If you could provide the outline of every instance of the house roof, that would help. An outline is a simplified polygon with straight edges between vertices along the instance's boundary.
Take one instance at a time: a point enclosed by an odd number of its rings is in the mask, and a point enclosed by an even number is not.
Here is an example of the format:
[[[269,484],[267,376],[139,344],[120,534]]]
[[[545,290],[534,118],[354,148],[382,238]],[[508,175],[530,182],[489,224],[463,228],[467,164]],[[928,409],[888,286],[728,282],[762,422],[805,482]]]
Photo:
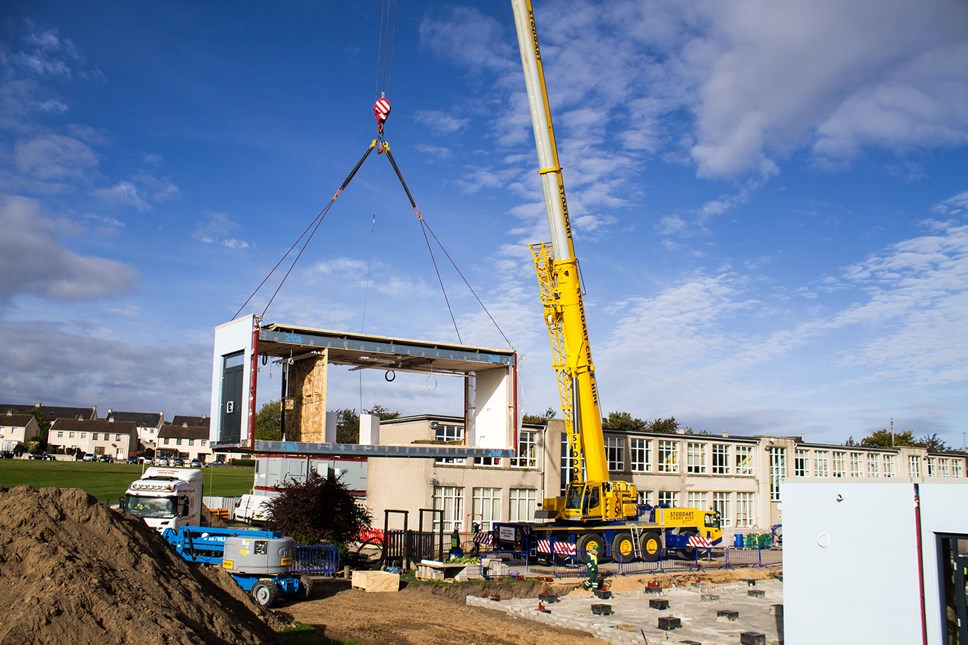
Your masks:
[[[96,432],[125,433],[136,434],[136,428],[134,422],[128,421],[111,421],[104,419],[83,420],[66,418],[57,418],[51,426],[51,430],[85,431]]]
[[[28,414],[15,414],[7,412],[8,413],[0,413],[0,426],[19,427],[26,427],[34,417]]]
[[[52,422],[54,420],[60,418],[79,419],[97,419],[97,413],[96,407],[87,408],[81,407],[72,407],[46,406],[39,403],[31,405],[0,403],[0,411],[12,410],[16,412],[28,414],[36,409],[40,411],[46,421]]]
[[[195,416],[175,415],[170,425],[177,426],[185,426],[210,427],[211,418],[205,415],[199,416]]]
[[[164,424],[160,430],[158,435],[159,439],[168,438],[199,439],[207,440],[209,438],[210,428],[205,426],[189,426],[168,424]]]
[[[151,427],[160,428],[164,422],[163,413],[147,412],[131,412],[115,411],[109,410],[107,418],[116,421],[128,421],[132,422],[138,427]]]

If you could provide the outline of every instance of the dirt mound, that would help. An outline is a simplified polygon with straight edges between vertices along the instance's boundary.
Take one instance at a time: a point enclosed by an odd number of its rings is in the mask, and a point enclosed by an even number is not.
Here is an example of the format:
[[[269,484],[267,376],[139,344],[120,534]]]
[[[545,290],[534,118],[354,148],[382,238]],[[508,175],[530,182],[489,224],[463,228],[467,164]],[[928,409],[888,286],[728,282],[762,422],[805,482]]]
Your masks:
[[[8,599],[0,624],[0,643],[96,642],[101,643],[143,642],[156,643],[274,643],[277,637],[256,608],[224,571],[203,570],[182,560],[156,533],[139,520],[107,508],[82,490],[17,488],[0,490],[0,585]]]

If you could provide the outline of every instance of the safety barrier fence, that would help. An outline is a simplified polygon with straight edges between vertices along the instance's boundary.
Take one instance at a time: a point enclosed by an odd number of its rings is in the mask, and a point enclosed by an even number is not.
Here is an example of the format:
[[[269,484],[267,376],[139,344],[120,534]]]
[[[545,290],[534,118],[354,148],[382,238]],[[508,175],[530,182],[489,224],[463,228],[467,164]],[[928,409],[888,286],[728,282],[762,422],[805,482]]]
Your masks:
[[[481,551],[479,555],[481,561],[480,566],[480,577],[491,579],[500,578],[510,578],[514,579],[521,578],[532,572],[528,557],[524,554],[511,551]]]
[[[665,549],[657,561],[649,562],[640,559],[640,553],[636,552],[636,560],[624,563],[604,561],[599,564],[600,575],[619,575],[697,571],[717,569],[776,566],[782,564],[782,552],[776,549],[744,548],[723,547],[725,548],[697,549],[688,557],[682,557],[679,549]],[[555,557],[551,563],[554,578],[575,578],[588,577],[587,568],[583,562],[579,562],[574,558],[565,558]],[[607,554],[602,560],[609,559]]]
[[[338,547],[330,545],[323,545],[319,546],[297,546],[295,550],[295,557],[291,572],[297,574],[306,574],[332,576],[341,568],[340,552]]]

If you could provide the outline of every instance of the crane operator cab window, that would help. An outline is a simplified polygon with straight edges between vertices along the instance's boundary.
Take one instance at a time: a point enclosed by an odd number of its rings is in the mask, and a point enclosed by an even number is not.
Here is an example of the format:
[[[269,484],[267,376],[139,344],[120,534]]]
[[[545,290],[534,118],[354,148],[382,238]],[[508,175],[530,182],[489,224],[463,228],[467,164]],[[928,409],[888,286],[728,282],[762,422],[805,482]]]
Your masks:
[[[714,528],[716,529],[721,528],[721,521],[720,516],[718,512],[705,513],[704,522],[706,528]]]

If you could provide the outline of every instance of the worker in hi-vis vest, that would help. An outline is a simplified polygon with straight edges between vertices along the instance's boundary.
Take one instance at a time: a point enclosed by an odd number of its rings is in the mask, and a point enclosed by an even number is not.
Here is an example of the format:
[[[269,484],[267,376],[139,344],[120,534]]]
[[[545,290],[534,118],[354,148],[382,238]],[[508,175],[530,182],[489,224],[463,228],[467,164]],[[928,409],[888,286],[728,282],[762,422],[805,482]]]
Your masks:
[[[599,546],[595,543],[587,549],[586,556],[586,564],[588,572],[588,579],[583,582],[583,588],[587,590],[598,589],[598,556]]]
[[[449,553],[449,558],[454,559],[463,557],[463,551],[460,544],[460,535],[457,527],[455,527],[451,535],[451,547]]]

